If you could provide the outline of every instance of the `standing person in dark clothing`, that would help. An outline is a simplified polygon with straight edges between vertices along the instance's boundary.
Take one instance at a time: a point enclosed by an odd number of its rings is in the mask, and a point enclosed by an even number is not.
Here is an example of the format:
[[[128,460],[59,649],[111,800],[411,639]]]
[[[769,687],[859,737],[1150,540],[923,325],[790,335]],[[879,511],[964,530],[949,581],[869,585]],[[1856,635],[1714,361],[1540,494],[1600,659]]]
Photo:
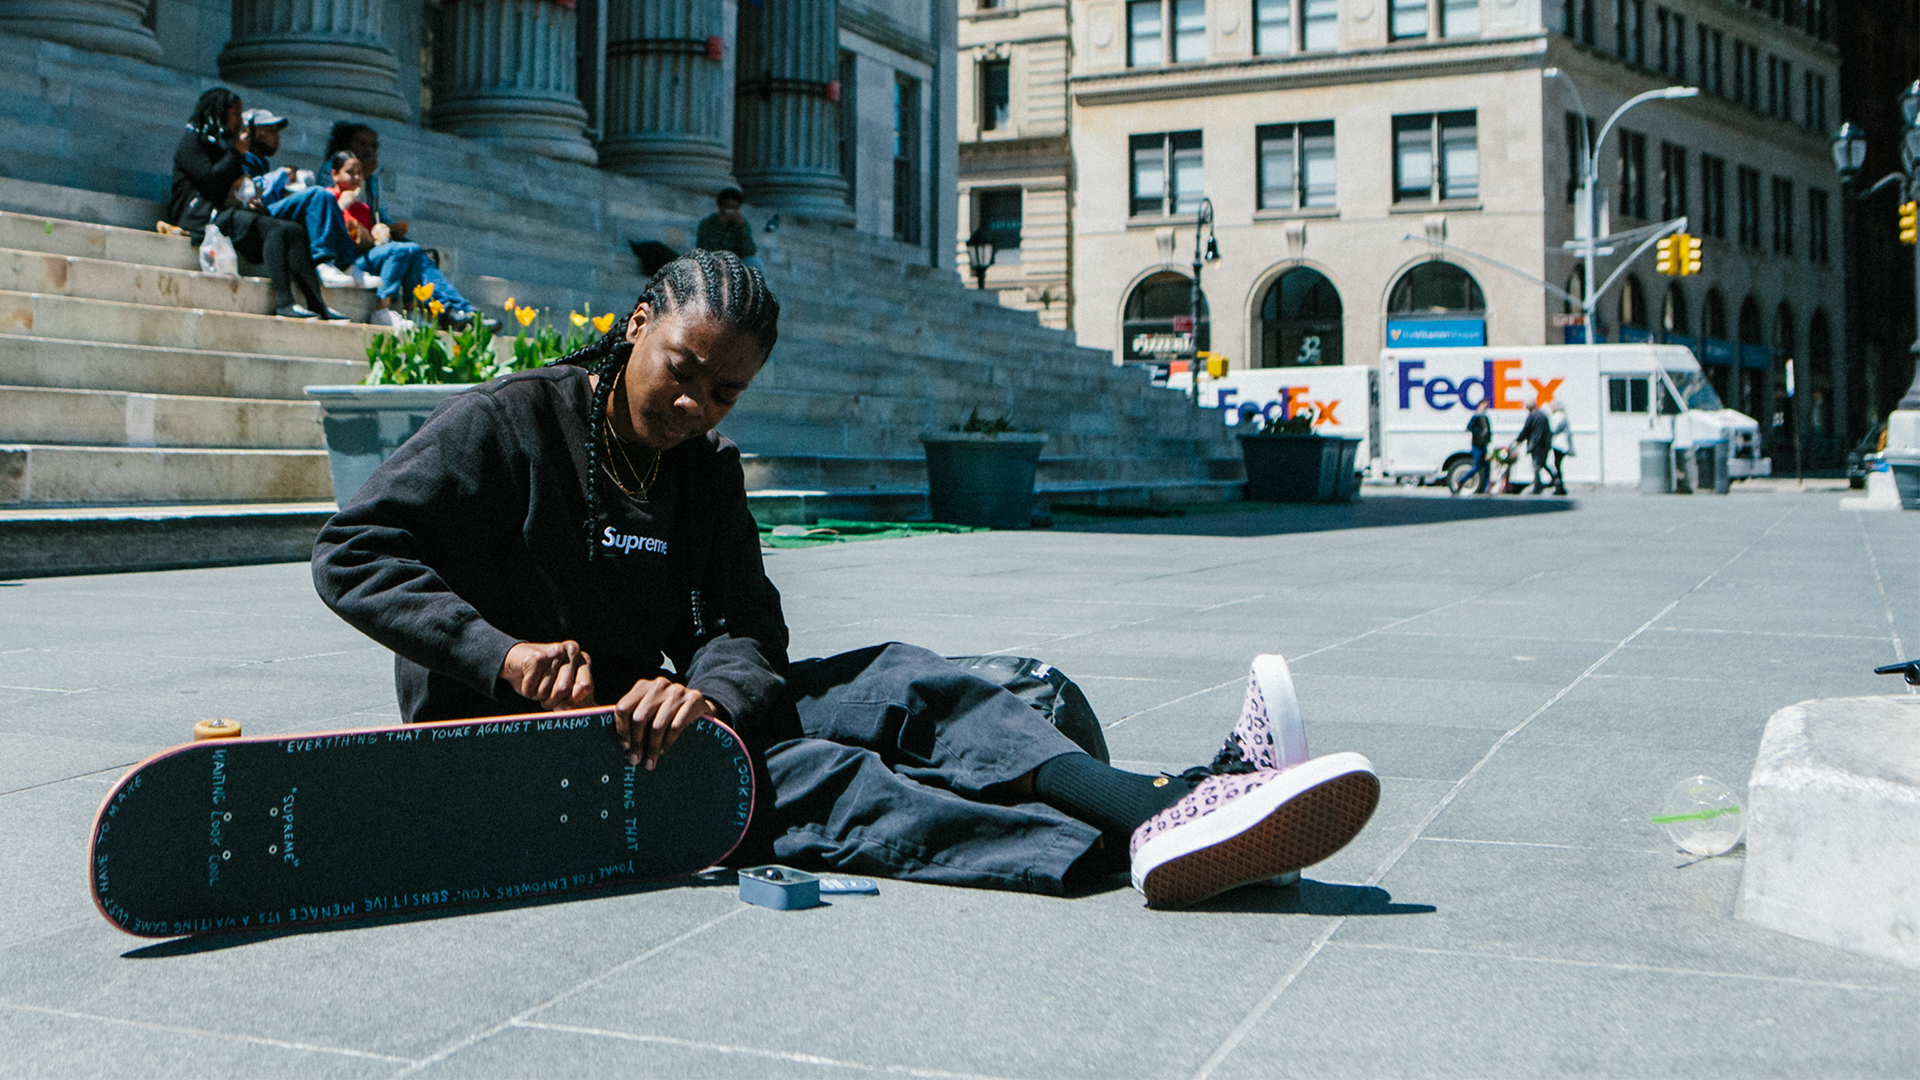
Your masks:
[[[1475,494],[1487,494],[1490,476],[1488,466],[1488,456],[1492,433],[1487,399],[1483,398],[1469,419],[1466,428],[1471,440],[1472,468],[1461,478],[1457,487],[1453,489],[1454,495],[1465,489],[1470,481],[1478,480]]]
[[[741,211],[745,197],[738,188],[728,187],[716,194],[716,212],[700,222],[697,231],[696,247],[711,251],[730,251],[751,265],[757,265],[757,249],[752,236],[752,230]]]
[[[1531,493],[1539,495],[1545,488],[1545,478],[1549,470],[1547,463],[1551,447],[1551,426],[1545,411],[1541,409],[1536,399],[1529,397],[1526,404],[1528,411],[1520,431],[1512,445],[1516,447],[1524,446],[1532,461],[1534,470]]]
[[[272,286],[276,315],[299,318],[336,318],[325,303],[304,230],[297,224],[272,218],[259,206],[228,206],[235,185],[245,174],[245,160],[250,148],[250,135],[242,120],[242,99],[222,87],[202,94],[174,153],[174,176],[165,220],[185,230],[196,246],[202,242],[210,222],[231,240],[237,253],[264,266]],[[296,304],[291,286],[297,283],[310,306]]]
[[[765,575],[737,447],[713,430],[750,386],[776,343],[778,308],[759,274],[731,253],[696,250],[662,267],[627,319],[591,345],[542,370],[505,376],[447,400],[324,528],[313,553],[313,578],[324,602],[394,652],[402,716],[414,722],[610,704],[631,763],[652,769],[688,724],[708,716],[733,726],[752,753],[766,799],[740,855],[934,882],[1060,893],[1072,875],[1131,867],[1135,884],[1155,906],[1181,906],[1327,858],[1363,828],[1379,794],[1367,759],[1347,752],[1308,760],[1290,693],[1268,719],[1275,657],[1256,663],[1241,721],[1214,763],[1172,778],[1125,773],[1088,756],[1020,699],[924,650],[891,643],[821,660],[790,663],[779,593]]]

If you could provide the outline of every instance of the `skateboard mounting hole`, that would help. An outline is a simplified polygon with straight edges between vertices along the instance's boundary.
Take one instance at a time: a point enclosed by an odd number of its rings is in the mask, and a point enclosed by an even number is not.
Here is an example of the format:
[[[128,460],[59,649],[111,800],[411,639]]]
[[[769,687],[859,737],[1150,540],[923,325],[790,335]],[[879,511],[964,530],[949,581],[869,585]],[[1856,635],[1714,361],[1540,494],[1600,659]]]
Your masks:
[[[569,787],[569,781],[566,779],[562,779],[559,785],[563,788]]]
[[[278,845],[274,844],[269,846],[268,850],[269,854],[276,854],[278,849]]]
[[[270,808],[269,812],[270,816],[278,817],[279,813],[279,808],[275,807],[276,808]]]
[[[230,850],[223,850],[221,855],[222,861],[231,859],[231,854]]]
[[[600,817],[604,820],[608,817],[608,811],[603,809],[600,813]]]
[[[560,816],[560,822],[564,824],[568,822],[568,816],[564,814]]]
[[[602,774],[601,782],[604,784],[609,783],[610,779],[609,775]]]

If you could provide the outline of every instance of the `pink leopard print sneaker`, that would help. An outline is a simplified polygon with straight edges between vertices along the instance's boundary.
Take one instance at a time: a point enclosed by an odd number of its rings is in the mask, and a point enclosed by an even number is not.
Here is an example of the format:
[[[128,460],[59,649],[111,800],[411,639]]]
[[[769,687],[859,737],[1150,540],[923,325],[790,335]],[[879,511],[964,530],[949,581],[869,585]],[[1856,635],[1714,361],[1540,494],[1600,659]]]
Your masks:
[[[1300,708],[1285,658],[1277,654],[1262,654],[1252,661],[1241,717],[1215,759],[1214,772],[1257,770],[1281,771],[1307,761],[1308,751]]]
[[[1154,908],[1185,908],[1242,885],[1266,881],[1327,859],[1359,834],[1377,805],[1380,786],[1369,761],[1361,754],[1342,752],[1311,760],[1285,770],[1232,773],[1205,777],[1181,800],[1140,826],[1131,838],[1132,882]]]

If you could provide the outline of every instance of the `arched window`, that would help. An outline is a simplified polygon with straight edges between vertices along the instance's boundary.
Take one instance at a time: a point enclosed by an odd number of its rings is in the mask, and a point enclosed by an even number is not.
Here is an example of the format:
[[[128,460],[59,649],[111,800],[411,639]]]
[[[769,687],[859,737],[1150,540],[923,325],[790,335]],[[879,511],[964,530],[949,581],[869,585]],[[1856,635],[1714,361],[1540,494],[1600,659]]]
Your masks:
[[[1164,270],[1149,277],[1136,286],[1128,298],[1123,312],[1123,342],[1126,359],[1143,361],[1160,360],[1190,356],[1195,348],[1196,329],[1199,349],[1209,349],[1209,315],[1204,293],[1201,302],[1201,318],[1197,328],[1190,326],[1193,288],[1191,277]]]
[[[1484,314],[1486,307],[1484,296],[1475,279],[1461,267],[1442,261],[1430,261],[1410,269],[1395,285],[1390,295],[1388,310],[1390,315],[1417,315]]]
[[[1387,343],[1391,347],[1424,346],[1484,346],[1486,301],[1476,279],[1458,266],[1442,261],[1429,261],[1409,269],[1394,285],[1388,297]]]
[[[1338,292],[1328,277],[1303,266],[1284,273],[1267,291],[1262,306],[1261,367],[1279,367],[1342,364],[1343,305]]]
[[[1716,392],[1729,407],[1740,408],[1735,397],[1737,362],[1737,348],[1730,344],[1726,304],[1723,295],[1716,287],[1706,293],[1701,330],[1702,340],[1698,357],[1705,368],[1709,380]]]
[[[1663,302],[1660,326],[1662,341],[1672,341],[1678,338],[1691,338],[1691,325],[1686,297],[1680,286],[1676,284],[1669,288]]]
[[[1823,310],[1816,310],[1809,322],[1806,356],[1806,368],[1808,375],[1808,417],[1810,433],[1816,440],[1821,440],[1817,460],[1823,462],[1834,460],[1838,446],[1826,443],[1837,436],[1832,400],[1834,377],[1831,335],[1828,320]]]
[[[1623,280],[1620,301],[1620,324],[1622,328],[1632,328],[1643,330],[1649,329],[1649,314],[1643,289],[1637,277],[1629,275]]]
[[[1768,364],[1754,357],[1765,357],[1765,351],[1748,348],[1764,345],[1762,320],[1757,300],[1751,294],[1742,301],[1738,319],[1737,334],[1740,345],[1736,383],[1730,402],[1735,409],[1759,420],[1765,438],[1770,426],[1770,403],[1763,398],[1764,378],[1768,373]]]
[[[1710,289],[1706,297],[1704,325],[1702,329],[1704,338],[1727,339],[1727,321],[1725,300],[1718,289]]]
[[[1755,297],[1747,296],[1741,306],[1738,324],[1738,341],[1743,344],[1759,345],[1764,343],[1760,310]]]

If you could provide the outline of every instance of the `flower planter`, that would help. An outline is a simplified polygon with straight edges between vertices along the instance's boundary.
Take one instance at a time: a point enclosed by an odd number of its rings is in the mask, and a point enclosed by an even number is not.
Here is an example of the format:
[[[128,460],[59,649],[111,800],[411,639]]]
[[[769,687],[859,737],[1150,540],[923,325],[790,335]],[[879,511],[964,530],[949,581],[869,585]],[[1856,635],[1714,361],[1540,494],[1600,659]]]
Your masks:
[[[322,405],[324,432],[336,505],[344,506],[382,463],[423,424],[436,407],[452,395],[470,389],[473,384],[444,384],[436,385],[321,385],[304,387],[305,395]]]
[[[1920,511],[1920,450],[1901,447],[1890,447],[1881,454],[1894,479],[1903,509]]]
[[[995,435],[954,432],[931,432],[921,435],[927,460],[930,508],[934,521],[973,526],[997,528],[1024,528],[1031,524],[1037,460],[1047,437],[1040,433],[1005,432]]]
[[[1245,496],[1249,501],[1272,502],[1346,502],[1358,498],[1359,490],[1356,461],[1359,438],[1306,435],[1238,435],[1248,479]]]

